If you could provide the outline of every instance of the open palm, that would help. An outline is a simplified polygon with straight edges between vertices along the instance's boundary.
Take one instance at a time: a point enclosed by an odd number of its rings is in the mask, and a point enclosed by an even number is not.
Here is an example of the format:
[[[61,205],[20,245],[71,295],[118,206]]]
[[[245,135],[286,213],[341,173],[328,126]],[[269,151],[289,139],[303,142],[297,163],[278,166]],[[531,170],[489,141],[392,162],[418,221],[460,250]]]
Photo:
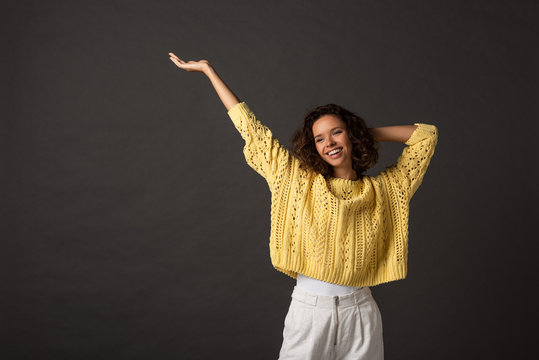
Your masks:
[[[190,72],[204,72],[208,68],[210,64],[207,60],[191,61],[186,62],[181,59],[174,54],[175,53],[170,52],[169,55],[171,60],[180,68]]]

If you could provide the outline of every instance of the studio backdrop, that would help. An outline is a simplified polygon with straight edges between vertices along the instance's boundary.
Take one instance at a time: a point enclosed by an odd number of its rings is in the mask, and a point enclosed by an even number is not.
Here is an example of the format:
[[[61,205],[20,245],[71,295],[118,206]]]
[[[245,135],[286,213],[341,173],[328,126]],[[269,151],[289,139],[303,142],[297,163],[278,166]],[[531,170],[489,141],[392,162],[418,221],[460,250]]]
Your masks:
[[[334,102],[362,116],[369,127],[425,123],[436,125],[439,131],[438,145],[423,182],[410,204],[408,272],[406,279],[371,287],[382,313],[386,359],[513,359],[530,354],[536,337],[537,301],[531,295],[536,289],[536,239],[531,226],[536,219],[537,55],[537,4],[532,1],[244,1],[12,1],[3,5],[2,20],[5,38],[2,57],[4,105],[1,118],[2,268],[0,359],[277,359],[285,318],[295,280],[274,269],[269,256],[270,194],[266,181],[247,165],[242,151],[245,144],[206,77],[178,69],[167,57],[171,51],[185,60],[208,59],[226,83],[287,148],[308,109]],[[379,162],[366,173],[373,176],[395,162],[404,144],[382,142]]]

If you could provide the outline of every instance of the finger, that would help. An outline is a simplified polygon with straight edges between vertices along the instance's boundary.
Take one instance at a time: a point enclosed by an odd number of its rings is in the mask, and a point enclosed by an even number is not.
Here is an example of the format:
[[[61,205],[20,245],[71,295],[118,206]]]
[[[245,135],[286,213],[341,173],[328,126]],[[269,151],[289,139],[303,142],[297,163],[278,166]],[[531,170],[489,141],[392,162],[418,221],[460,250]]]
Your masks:
[[[178,67],[182,67],[183,64],[179,63],[176,59],[171,58],[171,59]]]
[[[179,67],[181,67],[186,63],[181,62],[181,60],[178,60],[172,57],[169,58]]]
[[[184,64],[185,62],[183,60],[176,56],[176,58],[180,63]]]
[[[189,71],[190,68],[192,68],[190,64],[185,63],[181,63],[178,61],[174,59],[170,59],[180,68]]]
[[[177,56],[173,53],[172,52],[168,54],[172,57],[170,58],[175,58],[177,60],[181,63],[184,63],[184,61],[182,60]]]

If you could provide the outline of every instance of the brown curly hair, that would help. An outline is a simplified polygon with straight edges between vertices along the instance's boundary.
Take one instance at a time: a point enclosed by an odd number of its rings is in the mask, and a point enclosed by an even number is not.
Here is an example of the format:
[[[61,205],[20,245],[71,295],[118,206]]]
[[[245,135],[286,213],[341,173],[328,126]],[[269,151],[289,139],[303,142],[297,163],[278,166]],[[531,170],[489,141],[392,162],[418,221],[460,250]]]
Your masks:
[[[364,120],[360,117],[340,106],[335,104],[329,104],[317,107],[307,113],[304,119],[303,126],[295,132],[292,139],[293,153],[299,160],[303,169],[313,170],[321,174],[326,178],[332,175],[332,166],[320,157],[317,151],[312,130],[314,122],[324,115],[330,114],[339,117],[345,124],[349,138],[353,146],[352,155],[352,166],[357,175],[357,179],[362,178],[366,170],[376,164],[379,156],[379,143],[375,141],[372,135],[368,129]]]

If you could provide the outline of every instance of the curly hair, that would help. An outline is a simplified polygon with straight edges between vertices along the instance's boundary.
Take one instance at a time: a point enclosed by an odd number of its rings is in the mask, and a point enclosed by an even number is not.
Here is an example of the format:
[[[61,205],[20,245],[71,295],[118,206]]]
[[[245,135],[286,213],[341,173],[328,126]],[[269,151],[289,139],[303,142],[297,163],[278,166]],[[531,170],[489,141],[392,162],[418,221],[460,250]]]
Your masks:
[[[352,154],[352,166],[357,175],[358,179],[362,178],[366,170],[376,164],[379,156],[379,143],[375,141],[362,118],[336,104],[329,104],[317,107],[307,113],[304,119],[303,126],[294,133],[292,140],[293,150],[293,154],[300,160],[301,168],[314,171],[321,174],[326,178],[332,175],[332,166],[321,158],[317,150],[312,129],[314,123],[321,117],[328,114],[335,115],[345,123],[348,135],[353,147]]]

